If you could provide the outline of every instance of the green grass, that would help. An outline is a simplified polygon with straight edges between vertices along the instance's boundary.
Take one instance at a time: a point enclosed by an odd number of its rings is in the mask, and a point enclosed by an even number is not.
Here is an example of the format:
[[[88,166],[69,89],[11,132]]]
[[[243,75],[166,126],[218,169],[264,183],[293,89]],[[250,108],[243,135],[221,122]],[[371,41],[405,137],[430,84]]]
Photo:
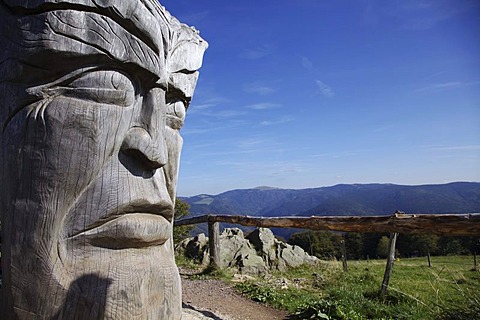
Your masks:
[[[324,261],[313,267],[306,266],[280,273],[276,273],[267,278],[238,284],[236,288],[253,299],[297,314],[298,319],[444,319],[480,319],[480,271],[472,271],[472,258],[465,256],[449,256],[447,257],[432,257],[432,267],[428,268],[427,258],[402,259],[396,262],[390,282],[389,293],[385,299],[380,299],[379,292],[385,267],[385,260],[353,261],[348,262],[349,271],[344,273],[339,261]]]

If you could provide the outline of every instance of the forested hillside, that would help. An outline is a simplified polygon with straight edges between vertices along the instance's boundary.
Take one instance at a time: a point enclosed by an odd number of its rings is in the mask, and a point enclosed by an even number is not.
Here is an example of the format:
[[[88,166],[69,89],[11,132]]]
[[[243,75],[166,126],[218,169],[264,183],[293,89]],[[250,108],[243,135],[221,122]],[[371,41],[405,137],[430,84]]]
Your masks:
[[[235,190],[225,192],[218,195],[199,195],[181,199],[190,204],[190,213],[196,215],[209,213],[266,216],[352,215],[389,215],[398,210],[408,213],[461,213],[480,212],[480,183],[474,182],[456,182],[447,184],[434,185],[409,186],[389,184],[356,184],[348,185],[344,184],[328,187],[295,190],[263,187],[253,189]]]

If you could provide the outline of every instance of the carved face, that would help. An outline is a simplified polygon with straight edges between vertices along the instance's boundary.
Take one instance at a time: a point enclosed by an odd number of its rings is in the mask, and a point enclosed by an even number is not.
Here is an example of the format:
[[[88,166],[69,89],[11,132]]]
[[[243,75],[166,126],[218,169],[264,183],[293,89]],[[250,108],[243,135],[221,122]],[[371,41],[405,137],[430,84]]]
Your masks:
[[[3,305],[5,310],[14,308],[20,318],[33,314],[43,317],[65,317],[73,313],[79,319],[178,319],[181,312],[180,282],[174,259],[171,235],[175,194],[182,139],[179,133],[197,78],[193,65],[200,66],[200,62],[190,63],[180,51],[173,51],[182,42],[199,48],[195,59],[201,58],[206,45],[193,31],[181,25],[152,1],[145,1],[143,9],[153,7],[156,11],[146,18],[155,18],[155,26],[162,26],[161,33],[155,28],[152,35],[142,29],[143,24],[122,14],[123,10],[135,17],[146,14],[136,7],[126,4],[117,9],[125,24],[110,10],[95,12],[52,10],[23,18],[2,13],[14,25],[18,25],[16,36],[24,40],[21,46],[7,42],[7,53],[11,55],[3,67],[4,74],[11,74],[1,83],[4,132],[2,136],[2,182],[9,181],[11,187],[2,193],[2,230],[4,270]],[[130,27],[133,20],[138,28]]]

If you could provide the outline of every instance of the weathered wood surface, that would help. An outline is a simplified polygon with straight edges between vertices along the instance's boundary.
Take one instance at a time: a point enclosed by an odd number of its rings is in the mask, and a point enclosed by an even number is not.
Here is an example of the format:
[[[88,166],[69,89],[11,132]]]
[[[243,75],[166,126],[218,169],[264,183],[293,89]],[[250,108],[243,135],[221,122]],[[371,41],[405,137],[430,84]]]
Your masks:
[[[387,295],[390,278],[393,270],[395,259],[395,254],[396,242],[398,235],[398,233],[391,233],[389,239],[389,249],[386,266],[384,275],[381,287],[380,294],[382,299],[385,299],[386,295]]]
[[[346,245],[344,237],[341,241],[341,246],[342,258],[342,262],[343,270],[344,272],[348,272],[347,256],[346,249]]]
[[[475,250],[473,253],[473,270],[476,271],[478,270],[477,259],[477,255]]]
[[[179,162],[182,145],[180,132],[196,83],[206,44],[194,29],[182,24],[162,7],[157,0],[0,0],[0,183],[2,286],[0,296],[0,319],[126,319],[181,319],[180,277],[174,260],[172,226]]]
[[[326,230],[348,232],[395,233],[428,233],[440,235],[475,236],[480,236],[480,213],[472,213],[468,214],[396,214],[388,216],[322,216],[300,217],[260,217],[229,215],[205,215],[182,219],[175,222],[176,226],[210,222],[221,222],[241,225],[246,226],[275,228],[301,228],[313,230]]]
[[[216,269],[221,268],[220,249],[219,226],[219,222],[208,222],[209,245],[210,259],[210,266]]]

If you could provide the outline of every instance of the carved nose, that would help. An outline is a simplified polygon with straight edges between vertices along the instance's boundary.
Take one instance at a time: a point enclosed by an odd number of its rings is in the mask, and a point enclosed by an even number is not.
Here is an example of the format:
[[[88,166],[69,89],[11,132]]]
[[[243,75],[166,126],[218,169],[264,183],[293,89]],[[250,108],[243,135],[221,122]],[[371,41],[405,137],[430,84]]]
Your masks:
[[[122,144],[121,149],[123,152],[137,162],[143,169],[150,170],[154,170],[162,167],[167,164],[167,151],[165,146],[156,144],[150,135],[145,129],[138,127],[133,127],[128,132]]]

